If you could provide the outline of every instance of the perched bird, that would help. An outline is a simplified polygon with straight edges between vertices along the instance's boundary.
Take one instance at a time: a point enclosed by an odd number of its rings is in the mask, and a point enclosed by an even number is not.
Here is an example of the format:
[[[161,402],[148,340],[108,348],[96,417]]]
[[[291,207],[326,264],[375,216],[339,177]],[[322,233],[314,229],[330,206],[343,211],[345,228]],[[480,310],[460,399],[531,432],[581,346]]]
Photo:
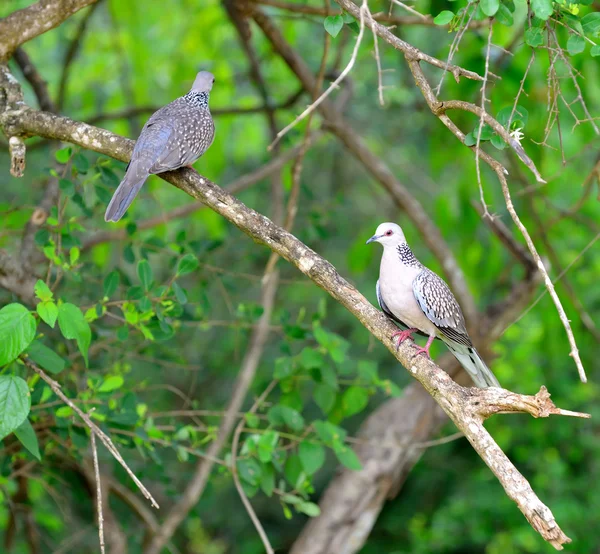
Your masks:
[[[124,177],[108,205],[105,216],[106,221],[117,221],[122,217],[149,175],[173,170],[193,164],[212,144],[215,132],[213,120],[209,108],[209,95],[215,79],[209,71],[201,71],[197,75],[190,92],[156,111],[145,124],[136,143]]]
[[[441,339],[465,369],[478,387],[500,386],[499,382],[483,361],[474,347],[466,329],[464,318],[460,306],[448,286],[441,278],[418,261],[408,245],[402,229],[394,223],[382,223],[367,243],[378,242],[384,247],[380,268],[380,275],[376,288],[378,302],[383,312],[404,329],[393,334],[398,337],[398,346],[415,332],[429,337],[425,347],[417,349],[417,354],[424,353],[430,358],[429,348],[435,338]]]

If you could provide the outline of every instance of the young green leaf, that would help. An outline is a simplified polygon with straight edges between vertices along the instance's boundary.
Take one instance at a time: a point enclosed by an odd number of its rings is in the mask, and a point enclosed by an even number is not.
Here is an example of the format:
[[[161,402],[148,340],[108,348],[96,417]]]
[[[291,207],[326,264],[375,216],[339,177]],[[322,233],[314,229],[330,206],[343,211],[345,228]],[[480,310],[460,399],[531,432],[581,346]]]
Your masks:
[[[343,17],[340,15],[335,15],[333,16],[329,16],[324,19],[324,27],[327,32],[334,38],[337,36],[343,27],[344,23]]]
[[[447,24],[450,23],[455,16],[454,12],[447,10],[445,10],[441,12],[434,18],[434,24],[442,26]]]
[[[44,345],[40,340],[34,340],[26,351],[26,352],[31,359],[42,368],[54,374],[58,374],[64,369],[66,364],[64,360],[52,350]]]
[[[53,299],[53,293],[49,288],[44,281],[38,280],[34,287],[34,292],[37,298],[38,298],[42,301],[48,301]]]
[[[14,360],[26,349],[33,340],[35,336],[36,326],[36,320],[26,307],[17,303],[13,303],[6,306],[0,310],[0,367]]]
[[[72,151],[72,147],[67,147],[56,151],[55,156],[56,160],[60,163],[62,164],[66,164],[69,160],[71,156]]]
[[[45,302],[41,302],[36,305],[36,310],[41,319],[52,328],[54,328],[58,315],[58,308],[56,304],[52,301],[47,301]]]
[[[98,389],[98,392],[110,392],[117,389],[121,388],[124,383],[124,378],[120,375],[113,375],[115,376],[110,376],[105,379],[104,380]]]
[[[26,418],[20,426],[15,429],[14,433],[21,443],[37,460],[41,460],[41,458],[38,441],[35,432],[28,419]]]
[[[0,375],[0,441],[20,426],[26,418],[30,411],[31,401],[29,390],[26,382],[21,377],[10,375]]]
[[[298,447],[298,454],[304,470],[308,475],[312,475],[318,471],[323,465],[325,461],[325,450],[322,445],[303,440]]]
[[[91,330],[88,323],[85,319],[83,314],[77,306],[69,303],[64,303],[59,307],[58,320],[60,331],[66,339],[75,339],[87,366],[88,364],[88,351],[91,340]]]
[[[600,45],[595,45],[591,48],[590,53],[593,58],[594,57],[600,56]]]

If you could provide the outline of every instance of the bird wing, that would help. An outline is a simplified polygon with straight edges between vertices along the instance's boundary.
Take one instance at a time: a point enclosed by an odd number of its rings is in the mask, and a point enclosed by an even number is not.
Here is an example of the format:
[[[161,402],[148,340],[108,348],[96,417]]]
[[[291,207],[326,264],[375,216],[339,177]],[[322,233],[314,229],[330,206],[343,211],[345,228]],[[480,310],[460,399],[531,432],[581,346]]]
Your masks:
[[[472,346],[471,340],[467,332],[463,314],[459,305],[447,284],[436,274],[425,267],[413,281],[413,292],[416,300],[426,316],[435,326],[444,338],[465,346]]]

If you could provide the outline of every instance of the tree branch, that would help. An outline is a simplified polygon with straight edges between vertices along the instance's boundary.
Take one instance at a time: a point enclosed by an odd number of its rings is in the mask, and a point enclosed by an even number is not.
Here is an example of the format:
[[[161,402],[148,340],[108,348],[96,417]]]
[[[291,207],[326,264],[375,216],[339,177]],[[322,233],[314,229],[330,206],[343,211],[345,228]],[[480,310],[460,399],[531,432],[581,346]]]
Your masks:
[[[423,240],[441,264],[444,274],[458,299],[468,323],[475,322],[476,310],[474,300],[469,290],[463,273],[440,231],[430,218],[422,206],[403,184],[398,181],[388,166],[369,149],[360,137],[345,120],[340,113],[330,101],[326,100],[319,105],[319,110],[326,120],[326,126],[363,165],[373,178],[385,188],[398,206],[414,224],[419,231]],[[316,89],[316,80],[308,67],[287,42],[279,30],[264,13],[255,8],[252,14],[255,21],[272,45],[309,93]]]
[[[2,40],[0,44],[0,61],[6,61],[20,45],[56,27],[69,17],[86,6],[93,4],[96,0],[41,0],[37,3],[17,11],[0,20],[0,36]]]
[[[365,299],[359,291],[342,277],[331,264],[292,235],[264,216],[247,207],[215,184],[188,168],[159,175],[164,179],[197,199],[201,200],[257,242],[263,244],[295,266],[357,318],[423,386],[465,435],[479,455],[487,464],[533,527],[544,539],[558,549],[570,540],[558,526],[549,508],[538,498],[525,478],[521,475],[483,427],[483,420],[493,413],[521,410],[536,417],[545,417],[554,413],[587,417],[586,415],[560,411],[551,402],[543,390],[535,397],[521,396],[502,389],[467,389],[457,384],[432,361],[421,356],[414,356],[414,350],[407,341],[398,348],[391,338],[396,329],[395,325]],[[17,110],[0,114],[0,125],[9,130],[9,135],[36,135],[66,141],[124,161],[129,159],[133,146],[133,141],[83,123],[30,109]],[[46,376],[36,366],[35,371],[59,394],[57,384]],[[102,432],[94,426],[98,437],[102,438]],[[81,412],[73,404],[72,409]]]

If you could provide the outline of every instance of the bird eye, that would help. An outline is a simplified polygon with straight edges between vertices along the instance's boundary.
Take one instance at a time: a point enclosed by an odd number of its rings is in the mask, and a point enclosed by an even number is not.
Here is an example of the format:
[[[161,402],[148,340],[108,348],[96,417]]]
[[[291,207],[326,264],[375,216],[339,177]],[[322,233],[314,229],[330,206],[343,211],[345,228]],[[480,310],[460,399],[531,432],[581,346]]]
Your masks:
[[[393,233],[393,231],[391,230],[389,230],[385,232],[386,237],[387,236],[391,236]]]

